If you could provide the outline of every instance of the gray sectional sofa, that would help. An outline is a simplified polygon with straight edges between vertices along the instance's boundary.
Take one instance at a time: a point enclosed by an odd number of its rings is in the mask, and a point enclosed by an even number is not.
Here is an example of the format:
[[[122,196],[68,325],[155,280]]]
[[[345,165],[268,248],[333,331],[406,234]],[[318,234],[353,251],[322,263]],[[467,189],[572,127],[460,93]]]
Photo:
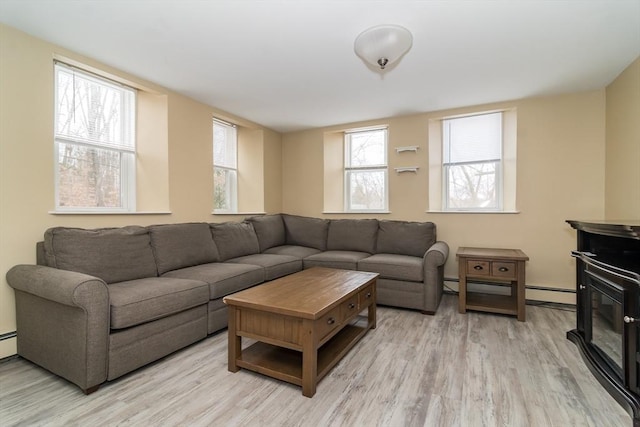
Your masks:
[[[443,290],[443,267],[448,255],[447,243],[436,241],[436,226],[429,222],[386,221],[371,219],[343,219],[331,220],[282,214],[251,217],[242,222],[165,224],[145,227],[133,226],[92,230],[60,227],[48,229],[37,247],[38,265],[17,265],[7,273],[8,283],[15,289],[18,354],[79,386],[86,394],[95,391],[103,382],[112,380],[197,341],[227,326],[227,311],[222,299],[231,293],[308,268],[317,266],[378,272],[377,304],[409,308],[435,315]]]

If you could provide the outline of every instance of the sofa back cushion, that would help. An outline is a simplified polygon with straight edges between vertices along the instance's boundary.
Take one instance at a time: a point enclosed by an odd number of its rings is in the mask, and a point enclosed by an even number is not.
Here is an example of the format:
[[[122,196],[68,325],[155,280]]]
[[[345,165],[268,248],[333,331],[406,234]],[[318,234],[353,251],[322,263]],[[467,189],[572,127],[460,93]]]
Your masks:
[[[159,275],[169,271],[191,266],[219,261],[219,256],[217,248],[211,234],[209,223],[180,223],[176,224],[155,225],[148,227],[150,235],[151,243]]]
[[[371,254],[375,253],[376,241],[378,229],[378,221],[375,219],[339,219],[337,220],[331,220],[328,231],[327,246],[327,250],[340,250],[366,252]]]
[[[283,220],[281,214],[276,214],[274,215],[267,215],[251,217],[247,219],[253,226],[258,239],[259,247],[261,253],[270,248],[284,245],[286,241],[285,238],[285,229]]]
[[[214,240],[218,249],[221,261],[225,261],[229,259],[249,255],[260,253],[260,249],[257,236],[251,223],[245,222],[240,223],[236,222],[226,222],[217,224],[210,224]]]
[[[417,222],[401,221],[381,220],[379,223],[376,252],[378,253],[401,254],[422,257],[425,253],[436,241],[436,226],[431,222]]]
[[[149,233],[146,228],[137,226],[129,226],[120,228],[85,229],[60,227],[51,228],[46,231],[44,237],[45,254],[48,265],[55,268],[74,271],[91,275],[110,283],[149,277],[154,277],[158,275],[155,261],[151,247]]]
[[[329,221],[323,219],[284,214],[282,216],[285,227],[285,236],[286,244],[302,246],[314,248],[323,251],[327,249],[327,238]]]

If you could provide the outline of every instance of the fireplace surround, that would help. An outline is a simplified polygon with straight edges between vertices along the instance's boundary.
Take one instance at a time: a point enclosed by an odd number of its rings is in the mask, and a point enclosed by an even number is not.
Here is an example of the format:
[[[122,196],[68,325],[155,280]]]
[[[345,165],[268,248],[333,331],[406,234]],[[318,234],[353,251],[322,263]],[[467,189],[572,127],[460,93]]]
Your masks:
[[[637,324],[640,320],[640,221],[580,221],[568,220],[569,225],[577,230],[577,250],[571,253],[576,259],[576,288],[577,328],[567,332],[567,338],[577,345],[586,364],[597,379],[605,388],[632,416],[634,427],[640,427],[640,329]]]

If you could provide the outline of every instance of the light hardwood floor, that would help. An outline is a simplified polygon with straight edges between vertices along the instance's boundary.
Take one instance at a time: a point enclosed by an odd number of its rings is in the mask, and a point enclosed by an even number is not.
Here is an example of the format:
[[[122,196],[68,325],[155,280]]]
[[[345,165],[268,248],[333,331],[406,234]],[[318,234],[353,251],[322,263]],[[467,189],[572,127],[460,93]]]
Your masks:
[[[574,327],[576,313],[527,305],[527,323],[522,323],[511,317],[470,312],[465,315],[457,313],[457,297],[446,294],[436,317],[416,312],[384,307],[378,307],[378,327],[367,334],[318,386],[317,394],[312,398],[303,397],[300,388],[243,370],[234,374],[227,371],[227,341],[226,330],[153,364],[103,386],[94,394],[86,396],[75,386],[20,358],[0,362],[0,425],[95,426],[104,425],[155,426],[546,426],[631,426],[631,417],[607,393],[592,376],[579,356],[577,348],[565,338],[566,331]]]

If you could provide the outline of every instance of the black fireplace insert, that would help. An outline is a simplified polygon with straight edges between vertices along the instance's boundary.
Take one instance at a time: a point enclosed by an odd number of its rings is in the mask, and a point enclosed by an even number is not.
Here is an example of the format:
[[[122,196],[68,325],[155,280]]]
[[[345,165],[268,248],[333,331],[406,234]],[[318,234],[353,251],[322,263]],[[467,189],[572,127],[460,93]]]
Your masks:
[[[640,320],[640,222],[620,222],[566,221],[578,231],[578,250],[571,253],[576,258],[577,318],[577,327],[567,333],[567,338],[577,345],[589,369],[610,394],[631,414],[634,427],[640,427],[640,328],[637,324]]]

